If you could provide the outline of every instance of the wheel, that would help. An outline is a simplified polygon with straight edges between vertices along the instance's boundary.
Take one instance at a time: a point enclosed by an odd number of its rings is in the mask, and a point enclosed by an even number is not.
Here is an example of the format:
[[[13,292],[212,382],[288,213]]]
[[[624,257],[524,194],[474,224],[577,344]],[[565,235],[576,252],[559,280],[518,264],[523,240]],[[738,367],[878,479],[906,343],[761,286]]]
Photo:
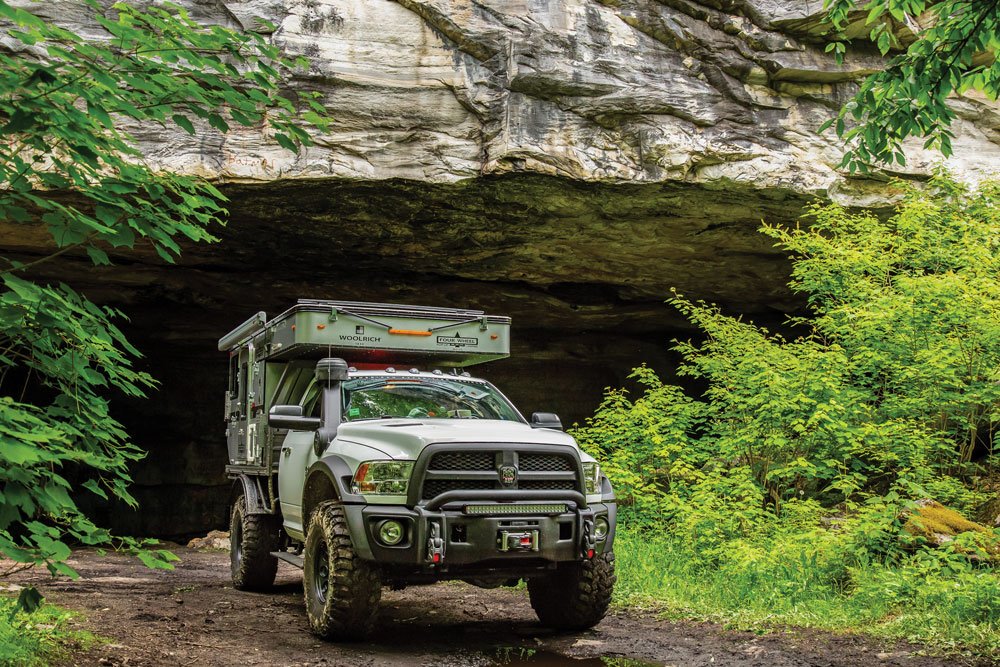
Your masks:
[[[373,628],[381,596],[381,582],[378,569],[358,557],[354,549],[343,507],[335,501],[326,501],[316,506],[310,521],[304,551],[304,597],[311,630],[315,635],[328,640],[350,641],[364,639]]]
[[[231,517],[230,529],[231,553],[231,571],[234,588],[241,590],[266,590],[274,584],[277,568],[277,559],[269,554],[278,547],[279,531],[276,518],[266,514],[248,514],[246,507],[246,498],[242,494],[234,505]]]
[[[528,586],[530,602],[539,619],[544,625],[561,630],[581,630],[593,627],[603,618],[610,603],[616,578],[615,573],[615,558],[613,552],[599,555],[586,561],[561,565],[554,573],[542,577],[529,579]]]

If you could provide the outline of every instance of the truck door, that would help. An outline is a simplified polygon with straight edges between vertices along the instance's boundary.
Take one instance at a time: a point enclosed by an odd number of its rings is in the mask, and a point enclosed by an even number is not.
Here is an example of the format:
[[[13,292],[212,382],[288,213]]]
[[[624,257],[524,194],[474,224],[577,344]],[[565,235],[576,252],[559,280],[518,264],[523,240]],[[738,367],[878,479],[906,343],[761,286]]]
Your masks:
[[[227,393],[226,420],[227,418],[226,433],[230,462],[239,464],[246,463],[247,454],[246,445],[246,417],[245,413],[248,372],[247,363],[247,352],[244,347],[237,351],[233,351],[230,357],[230,385]]]
[[[315,433],[306,431],[289,431],[282,445],[279,464],[278,484],[280,504],[286,529],[292,533],[303,534],[302,498],[306,471],[316,459],[313,449]],[[321,389],[314,379],[306,390],[300,403],[303,407],[303,415],[319,417],[321,408]]]

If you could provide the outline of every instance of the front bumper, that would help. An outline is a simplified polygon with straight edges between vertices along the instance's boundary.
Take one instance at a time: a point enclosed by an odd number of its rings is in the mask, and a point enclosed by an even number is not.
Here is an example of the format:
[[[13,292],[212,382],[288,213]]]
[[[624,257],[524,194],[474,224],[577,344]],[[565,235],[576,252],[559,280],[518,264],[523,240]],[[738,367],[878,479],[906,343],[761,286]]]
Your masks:
[[[361,558],[382,564],[406,567],[427,572],[445,572],[480,566],[501,570],[506,567],[582,560],[612,550],[617,506],[611,496],[604,502],[588,505],[581,494],[575,492],[515,491],[451,492],[429,502],[410,507],[402,505],[345,505],[355,549]],[[386,519],[395,519],[404,524],[405,538],[398,546],[385,546],[376,539],[377,526]],[[473,515],[466,512],[466,507],[473,504],[502,505],[505,513]],[[603,540],[593,538],[594,519],[604,516],[611,528]],[[565,512],[531,512],[531,505],[565,504]],[[530,547],[510,548],[511,536],[530,535]],[[510,513],[512,506],[524,512]]]

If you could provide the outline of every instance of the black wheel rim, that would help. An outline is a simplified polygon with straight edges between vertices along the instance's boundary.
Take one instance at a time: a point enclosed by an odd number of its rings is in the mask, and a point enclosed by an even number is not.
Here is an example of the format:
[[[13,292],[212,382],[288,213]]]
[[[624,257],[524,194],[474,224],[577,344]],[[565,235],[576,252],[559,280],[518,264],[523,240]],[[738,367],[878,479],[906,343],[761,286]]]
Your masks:
[[[230,537],[231,543],[231,558],[233,569],[238,571],[242,558],[242,517],[237,516],[231,528],[231,533]]]
[[[325,604],[328,590],[330,575],[329,559],[327,546],[325,542],[321,542],[316,548],[313,563],[313,576],[312,586],[315,599],[321,604]]]

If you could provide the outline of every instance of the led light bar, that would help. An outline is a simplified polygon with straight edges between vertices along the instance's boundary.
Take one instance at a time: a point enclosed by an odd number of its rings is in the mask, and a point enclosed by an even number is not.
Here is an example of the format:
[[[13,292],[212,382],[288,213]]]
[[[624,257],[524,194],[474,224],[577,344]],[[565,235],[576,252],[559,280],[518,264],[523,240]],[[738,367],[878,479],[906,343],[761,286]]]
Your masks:
[[[563,503],[555,503],[553,504],[470,504],[464,506],[464,513],[470,515],[506,515],[529,514],[559,514],[567,512],[567,505]]]

